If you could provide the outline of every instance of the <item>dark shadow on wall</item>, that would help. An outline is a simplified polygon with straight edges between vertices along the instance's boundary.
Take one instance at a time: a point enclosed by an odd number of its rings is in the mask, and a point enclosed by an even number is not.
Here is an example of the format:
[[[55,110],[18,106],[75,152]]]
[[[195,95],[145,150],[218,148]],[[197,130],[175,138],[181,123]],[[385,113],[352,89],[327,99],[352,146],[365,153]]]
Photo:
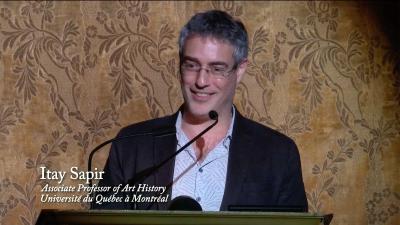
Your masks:
[[[371,16],[375,16],[375,20],[382,31],[385,35],[390,44],[390,47],[393,51],[395,56],[392,57],[391,62],[394,66],[394,71],[399,77],[400,73],[400,1],[372,1],[367,3],[369,9],[368,10],[371,14]],[[360,4],[365,4],[361,2]]]
[[[374,21],[384,35],[389,44],[387,53],[385,53],[384,60],[383,64],[390,64],[393,72],[393,75],[395,79],[393,85],[395,88],[397,93],[396,95],[397,101],[400,105],[400,1],[370,1],[366,2],[360,1],[359,3],[362,9],[364,9],[371,20],[371,22]]]

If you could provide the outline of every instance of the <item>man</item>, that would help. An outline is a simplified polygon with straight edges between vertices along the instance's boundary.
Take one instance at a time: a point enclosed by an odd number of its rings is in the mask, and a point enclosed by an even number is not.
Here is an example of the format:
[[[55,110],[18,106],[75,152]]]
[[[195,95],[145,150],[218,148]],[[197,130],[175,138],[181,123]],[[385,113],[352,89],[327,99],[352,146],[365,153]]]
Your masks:
[[[295,143],[289,138],[269,128],[243,117],[232,104],[236,87],[245,73],[247,65],[248,40],[246,31],[242,23],[235,20],[225,12],[213,10],[194,15],[181,31],[179,41],[181,85],[184,102],[179,111],[173,115],[135,124],[122,129],[118,136],[123,137],[129,135],[156,131],[166,127],[176,127],[176,134],[158,137],[147,135],[136,138],[128,138],[114,142],[105,169],[104,179],[100,182],[100,186],[116,186],[129,183],[141,171],[158,164],[170,156],[181,147],[214,122],[209,116],[210,111],[215,110],[218,115],[218,124],[161,168],[139,183],[157,187],[166,187],[173,184],[164,194],[170,200],[180,196],[188,196],[196,200],[205,211],[228,210],[228,206],[237,205],[266,206],[300,206],[307,210],[307,203],[302,178],[299,154]],[[166,209],[168,204],[141,202],[136,199],[134,203],[119,203],[96,205],[107,208]],[[155,195],[150,191],[142,191],[143,196]],[[130,194],[138,194],[137,190]]]

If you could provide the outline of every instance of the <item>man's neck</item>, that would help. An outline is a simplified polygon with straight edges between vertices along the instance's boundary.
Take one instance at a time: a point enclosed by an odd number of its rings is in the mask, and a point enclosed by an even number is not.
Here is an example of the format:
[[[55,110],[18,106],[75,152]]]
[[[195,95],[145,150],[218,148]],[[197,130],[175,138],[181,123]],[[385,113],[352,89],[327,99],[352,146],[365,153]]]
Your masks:
[[[192,138],[212,124],[215,121],[206,116],[200,117],[196,117],[192,115],[188,112],[182,114],[182,128],[186,135],[190,138]],[[204,135],[208,136],[207,134],[219,134],[223,133],[225,135],[228,130],[232,120],[232,110],[229,110],[229,111],[221,113],[219,111],[218,120],[218,124]]]
[[[195,150],[197,159],[201,162],[205,159],[209,152],[226,136],[233,118],[231,110],[227,113],[218,116],[218,124],[202,136],[192,145]],[[198,122],[202,120],[194,120],[197,122],[193,124],[193,120],[186,113],[186,119],[184,113],[182,116],[182,122],[181,126],[182,130],[189,139],[193,138],[213,123],[214,121],[208,118],[208,120],[204,120],[200,123]]]

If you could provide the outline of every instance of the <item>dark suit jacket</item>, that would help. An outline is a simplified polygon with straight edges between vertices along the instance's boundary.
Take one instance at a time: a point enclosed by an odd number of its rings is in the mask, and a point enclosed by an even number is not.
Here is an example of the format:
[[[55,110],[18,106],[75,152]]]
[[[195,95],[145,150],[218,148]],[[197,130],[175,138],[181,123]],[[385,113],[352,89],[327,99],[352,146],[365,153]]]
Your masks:
[[[224,194],[220,210],[227,210],[228,205],[236,205],[303,206],[307,211],[307,202],[302,177],[299,153],[295,144],[289,137],[244,117],[237,111],[235,119],[229,153],[227,174]],[[129,138],[118,141],[113,144],[105,167],[104,179],[100,181],[100,186],[114,186],[128,183],[138,172],[157,164],[172,155],[176,150],[177,142],[176,135],[161,137],[155,137],[149,135],[136,138]],[[124,136],[137,133],[150,132],[166,127],[174,127],[178,113],[174,115],[142,122],[124,128],[120,131],[119,136]],[[174,166],[174,160],[172,160],[152,176],[148,178],[143,182],[152,185],[166,186],[172,181]],[[102,208],[123,209],[132,208],[132,204],[115,203],[109,204],[95,205],[95,208]],[[154,204],[152,209],[166,209],[166,204]],[[145,209],[148,204],[137,204],[137,209]]]

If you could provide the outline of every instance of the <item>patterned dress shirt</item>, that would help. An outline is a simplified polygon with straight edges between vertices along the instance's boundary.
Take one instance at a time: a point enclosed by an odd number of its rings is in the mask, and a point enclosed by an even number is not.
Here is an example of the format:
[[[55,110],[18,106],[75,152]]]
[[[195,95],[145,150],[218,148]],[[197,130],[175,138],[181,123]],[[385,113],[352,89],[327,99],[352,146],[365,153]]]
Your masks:
[[[197,162],[194,148],[191,145],[182,152],[176,156],[174,171],[172,191],[172,199],[179,196],[188,196],[196,200],[201,206],[204,211],[219,211],[224,192],[226,180],[228,159],[229,146],[232,138],[232,132],[235,115],[235,110],[233,107],[232,114],[232,118],[230,126],[226,135],[208,154],[202,162]],[[184,145],[190,141],[181,128],[182,120],[182,116],[180,112],[176,122],[177,138],[178,142],[177,149]]]

